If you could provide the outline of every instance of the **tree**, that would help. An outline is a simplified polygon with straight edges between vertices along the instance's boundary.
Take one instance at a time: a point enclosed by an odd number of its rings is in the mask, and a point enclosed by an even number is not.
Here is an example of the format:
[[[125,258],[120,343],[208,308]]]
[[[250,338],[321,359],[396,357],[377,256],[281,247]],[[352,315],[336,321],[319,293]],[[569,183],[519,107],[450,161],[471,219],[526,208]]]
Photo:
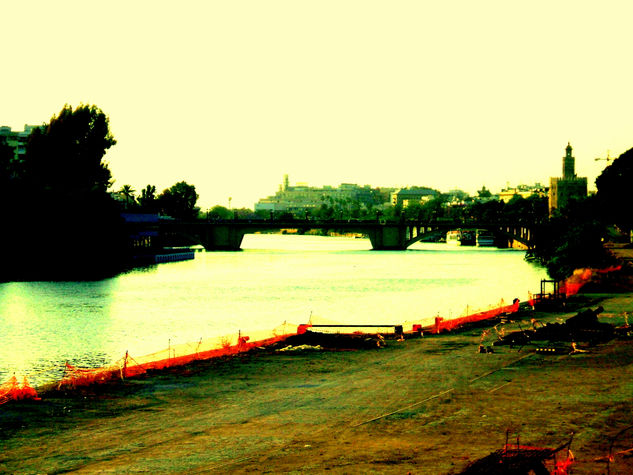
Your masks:
[[[633,148],[622,154],[614,160],[612,164],[605,168],[601,174],[596,180],[597,193],[597,197],[601,207],[604,219],[609,221],[609,224],[616,224],[622,231],[630,231],[633,227],[633,196],[631,193],[631,183],[633,183]]]
[[[444,216],[446,203],[448,199],[447,195],[439,195],[426,202],[422,206],[422,214],[421,219],[425,221],[431,221]]]
[[[184,220],[192,220],[197,217],[199,210],[195,205],[199,196],[196,192],[195,186],[189,184],[182,180],[169,188],[164,190],[158,198],[158,204],[161,211],[165,214],[174,218]]]
[[[496,200],[490,200],[485,202],[476,202],[471,205],[468,211],[469,217],[472,219],[489,223],[494,223],[500,221],[506,204],[502,201]]]
[[[225,207],[220,205],[216,205],[209,210],[208,217],[211,219],[228,219],[232,218],[232,214],[230,210]]]
[[[530,251],[526,257],[535,259],[545,266],[550,276],[557,280],[562,280],[571,275],[575,269],[588,267],[597,268],[608,266],[614,264],[614,258],[605,249],[602,243],[602,239],[605,235],[605,229],[599,218],[601,209],[597,201],[593,196],[580,200],[574,200],[562,211],[557,211],[553,217],[541,225],[535,236],[534,248]]]
[[[422,204],[417,202],[409,204],[404,210],[405,217],[409,220],[416,220],[421,219],[424,215],[424,209]]]
[[[14,178],[15,173],[14,172],[15,163],[14,154],[14,148],[9,145],[4,137],[0,136],[0,193],[4,193]]]
[[[27,145],[25,158],[27,175],[35,189],[46,194],[48,198],[65,198],[98,193],[105,193],[111,184],[111,173],[103,158],[107,150],[116,143],[109,129],[109,118],[96,106],[81,105],[74,110],[67,104],[57,116],[52,117],[50,123],[44,127],[34,129],[29,138]]]
[[[14,196],[15,206],[20,209],[11,216],[11,234],[3,237],[6,241],[3,245],[19,245],[31,250],[3,267],[9,278],[39,278],[52,279],[101,277],[121,270],[126,244],[124,230],[116,204],[107,192],[111,182],[111,172],[103,159],[107,150],[116,143],[109,129],[109,121],[105,114],[95,106],[82,105],[75,109],[67,105],[49,123],[33,130],[27,143],[19,195]]]
[[[137,199],[142,212],[143,211],[149,213],[154,213],[158,211],[157,199],[156,194],[156,187],[148,184],[141,192],[141,196]]]
[[[131,185],[125,185],[121,186],[123,187],[118,191],[126,198],[126,208],[127,210],[130,206],[130,202],[134,203],[135,201],[135,197],[134,193],[137,191],[133,189]]]
[[[479,198],[488,198],[492,197],[492,194],[484,185],[481,190],[478,190],[477,193]]]

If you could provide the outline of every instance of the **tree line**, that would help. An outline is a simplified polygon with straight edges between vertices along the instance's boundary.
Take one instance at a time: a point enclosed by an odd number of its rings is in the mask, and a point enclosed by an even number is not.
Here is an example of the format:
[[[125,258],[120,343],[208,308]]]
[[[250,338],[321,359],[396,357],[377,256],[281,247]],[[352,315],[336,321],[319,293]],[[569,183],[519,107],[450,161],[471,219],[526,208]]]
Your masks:
[[[109,118],[95,105],[81,105],[75,108],[66,105],[49,122],[33,129],[29,135],[24,154],[17,154],[4,137],[0,137],[0,200],[2,212],[3,231],[0,235],[0,246],[5,252],[4,262],[0,269],[0,280],[41,279],[82,279],[99,278],[117,273],[126,268],[132,251],[121,213],[126,210],[153,213],[162,213],[178,219],[196,219],[199,209],[195,206],[198,196],[194,186],[181,181],[157,195],[155,186],[148,185],[133,206],[116,200],[109,191],[114,181],[104,155],[116,142],[109,128]],[[132,200],[133,190],[128,184],[120,190],[127,200]]]
[[[203,212],[196,206],[198,196],[194,186],[181,181],[157,194],[156,186],[148,185],[138,194],[129,184],[118,190],[124,201],[115,200],[109,190],[113,184],[112,174],[103,156],[116,142],[110,131],[108,117],[95,105],[81,105],[75,109],[67,105],[46,124],[34,129],[29,137],[24,155],[17,155],[12,147],[0,136],[0,201],[2,208],[3,231],[0,235],[0,246],[5,252],[4,266],[0,266],[0,280],[34,279],[98,278],[119,272],[126,267],[130,249],[121,212],[128,211],[164,214],[180,220],[249,218],[259,216],[250,209],[230,210],[219,205]],[[633,177],[633,148],[609,164],[596,181],[597,194],[572,202],[549,217],[547,198],[536,196],[525,198],[517,196],[506,202],[490,199],[490,192],[483,187],[476,200],[463,195],[459,204],[449,203],[455,196],[439,193],[429,201],[402,206],[377,206],[386,201],[384,196],[373,196],[370,201],[325,197],[320,206],[277,217],[328,219],[411,219],[425,221],[444,218],[493,222],[509,220],[540,225],[536,247],[527,256],[546,267],[553,278],[562,279],[579,267],[597,267],[610,263],[610,257],[602,245],[604,240],[624,235],[628,238],[633,227],[630,187]],[[270,212],[263,212],[260,217],[269,218]]]
[[[141,192],[140,197],[135,195],[136,191],[129,185],[125,185],[119,190],[119,194],[125,198],[124,207],[126,211],[142,213],[157,213],[183,220],[194,220],[198,218],[200,210],[196,205],[199,196],[196,191],[195,186],[191,185],[184,181],[180,181],[158,194],[156,192],[156,186],[148,184]]]

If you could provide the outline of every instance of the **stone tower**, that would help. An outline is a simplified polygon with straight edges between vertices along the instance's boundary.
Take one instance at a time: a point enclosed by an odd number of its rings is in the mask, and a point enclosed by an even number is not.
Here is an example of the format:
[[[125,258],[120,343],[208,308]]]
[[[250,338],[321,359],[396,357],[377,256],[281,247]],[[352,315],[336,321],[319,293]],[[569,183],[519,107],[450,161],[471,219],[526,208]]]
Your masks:
[[[569,142],[566,148],[566,153],[563,158],[562,177],[553,177],[550,179],[549,200],[549,209],[550,217],[553,213],[554,209],[560,209],[566,207],[571,200],[583,198],[587,196],[587,177],[577,177],[575,171],[575,159],[572,153],[572,148]]]
[[[572,155],[572,148],[569,142],[566,148],[566,154],[563,158],[563,179],[569,179],[576,178],[575,169],[575,159]]]

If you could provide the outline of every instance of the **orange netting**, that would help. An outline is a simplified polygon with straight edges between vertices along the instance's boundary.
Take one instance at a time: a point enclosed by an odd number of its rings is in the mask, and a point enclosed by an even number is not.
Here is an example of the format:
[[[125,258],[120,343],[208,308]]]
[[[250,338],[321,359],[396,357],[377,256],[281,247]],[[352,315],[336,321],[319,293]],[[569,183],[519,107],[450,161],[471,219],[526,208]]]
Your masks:
[[[74,387],[106,382],[115,379],[131,378],[145,373],[149,370],[157,370],[185,365],[194,361],[203,360],[242,353],[257,347],[264,347],[282,340],[296,333],[297,325],[285,323],[271,331],[262,331],[250,332],[250,337],[238,332],[237,334],[201,340],[196,343],[188,343],[176,345],[169,345],[165,350],[142,356],[133,356],[126,352],[125,356],[110,366],[92,369],[77,368],[67,363],[65,365],[65,374],[57,387]]]
[[[25,376],[21,385],[19,384],[16,377],[12,376],[8,381],[0,385],[0,404],[2,404],[12,400],[19,400],[28,399],[39,400],[37,393],[29,384]]]
[[[600,275],[621,270],[622,266],[618,265],[607,268],[599,269],[584,268],[582,269],[576,269],[571,276],[566,279],[560,286],[560,291],[567,296],[576,295],[579,291],[581,287],[590,282],[595,275]]]
[[[435,318],[435,322],[432,328],[433,333],[439,333],[443,331],[450,331],[469,323],[477,322],[492,318],[504,314],[516,313],[519,309],[519,300],[515,299],[513,305],[504,305],[503,298],[498,305],[498,306],[482,311],[466,315],[462,317],[448,320],[445,320],[439,316]]]
[[[168,344],[168,348],[158,352],[142,356],[133,356],[126,352],[125,356],[110,366],[97,368],[80,368],[65,362],[63,378],[57,383],[57,388],[72,388],[103,383],[114,380],[134,377],[145,373],[149,370],[155,370],[185,365],[197,360],[203,360],[242,353],[257,347],[263,347],[271,345],[297,333],[297,325],[285,323],[270,331],[261,331],[249,332],[249,336],[238,333],[226,336],[206,339],[201,339],[196,343],[189,343],[177,345]],[[0,405],[12,400],[29,399],[39,399],[36,391],[28,384],[26,376],[21,386],[14,375],[6,382],[0,385]]]

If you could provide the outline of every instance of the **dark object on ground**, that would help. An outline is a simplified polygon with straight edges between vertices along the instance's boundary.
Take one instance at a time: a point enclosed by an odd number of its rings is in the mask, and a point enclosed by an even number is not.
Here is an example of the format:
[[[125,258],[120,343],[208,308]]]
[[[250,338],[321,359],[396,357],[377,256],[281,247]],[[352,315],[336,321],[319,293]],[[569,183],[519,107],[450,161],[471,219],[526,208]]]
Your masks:
[[[309,330],[302,334],[293,335],[276,345],[278,346],[298,346],[302,345],[319,346],[324,349],[374,349],[384,346],[385,340],[380,334],[355,334],[327,333],[313,332]]]
[[[573,438],[573,434],[569,441],[556,448],[544,448],[515,445],[506,443],[505,447],[467,465],[460,475],[521,475],[525,474],[546,475],[553,473],[565,473],[574,460],[569,449]],[[557,453],[566,449],[566,457],[557,459]],[[546,466],[546,461],[549,461],[549,465],[553,465],[555,472],[550,472]]]
[[[603,311],[603,307],[598,307],[594,310],[588,309],[580,312],[574,316],[570,317],[565,323],[553,323],[529,330],[522,330],[513,332],[501,338],[493,344],[498,345],[503,345],[522,346],[530,343],[534,341],[557,341],[576,342],[581,341],[595,344],[608,341],[614,338],[615,332],[613,325],[607,323],[599,322],[597,316]]]
[[[483,458],[478,460],[467,466],[465,470],[460,473],[463,475],[513,475],[533,473],[537,475],[549,475],[550,473],[542,462],[553,455],[552,449],[542,449],[538,451],[529,451],[513,450],[509,451],[499,450]]]

